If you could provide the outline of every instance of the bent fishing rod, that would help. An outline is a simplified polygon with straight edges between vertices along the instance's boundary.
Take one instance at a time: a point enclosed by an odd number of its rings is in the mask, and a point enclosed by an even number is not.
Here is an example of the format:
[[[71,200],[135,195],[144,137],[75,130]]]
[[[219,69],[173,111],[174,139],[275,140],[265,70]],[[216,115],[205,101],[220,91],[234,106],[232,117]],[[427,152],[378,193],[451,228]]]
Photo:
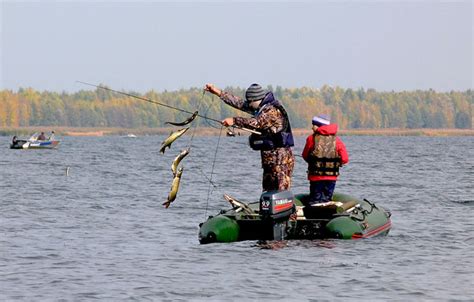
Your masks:
[[[167,104],[162,103],[135,95],[124,92],[119,91],[103,86],[93,84],[81,81],[75,81],[82,84],[87,85],[106,90],[138,99],[165,107],[182,112],[190,114],[194,113],[183,109],[171,106]],[[257,131],[243,127],[233,125],[230,127],[232,127],[245,131],[249,132],[254,134],[261,135],[261,133]],[[195,116],[211,121],[216,122],[222,125],[221,121],[220,121],[216,119],[205,116],[198,114]]]

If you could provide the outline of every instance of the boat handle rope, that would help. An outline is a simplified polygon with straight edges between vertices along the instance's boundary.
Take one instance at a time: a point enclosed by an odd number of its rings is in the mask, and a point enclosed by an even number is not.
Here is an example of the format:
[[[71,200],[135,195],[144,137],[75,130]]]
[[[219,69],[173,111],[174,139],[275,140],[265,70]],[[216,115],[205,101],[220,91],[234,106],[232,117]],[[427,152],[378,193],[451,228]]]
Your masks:
[[[365,220],[366,218],[366,214],[367,210],[361,210],[360,212],[358,211],[352,211],[354,212],[348,215],[350,218],[361,222]],[[357,217],[356,215],[360,214],[358,213],[362,214],[362,218]]]
[[[363,200],[368,203],[371,207],[370,210],[363,209],[359,210],[361,211],[355,210],[348,216],[351,218],[358,221],[364,221],[368,215],[372,213],[374,208],[377,209],[378,209],[376,205],[368,200],[366,199]],[[358,213],[362,214],[362,218],[357,217],[356,215],[360,214]]]
[[[370,206],[371,204],[371,209],[369,213],[368,214],[372,213],[372,212],[374,208],[378,209],[376,205],[368,200],[364,198],[363,200],[369,204]]]

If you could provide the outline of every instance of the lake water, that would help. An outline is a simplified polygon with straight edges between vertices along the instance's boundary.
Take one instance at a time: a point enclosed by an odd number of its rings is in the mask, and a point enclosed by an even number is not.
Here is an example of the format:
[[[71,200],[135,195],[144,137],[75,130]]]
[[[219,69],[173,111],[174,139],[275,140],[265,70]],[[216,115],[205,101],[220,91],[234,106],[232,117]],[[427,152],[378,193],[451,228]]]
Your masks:
[[[198,241],[198,224],[229,205],[221,196],[225,193],[245,201],[256,201],[262,184],[259,154],[250,150],[244,137],[191,137],[191,130],[162,155],[158,152],[164,136],[132,137],[58,137],[62,142],[57,150],[9,150],[10,137],[0,137],[0,301],[7,301],[276,301],[473,301],[474,297],[474,137],[342,137],[350,153],[350,163],[342,171],[335,190],[372,201],[392,211],[392,229],[388,236],[352,241],[335,240],[291,241],[270,245],[262,245],[255,241],[202,245]],[[192,142],[191,154],[182,161],[184,171],[177,199],[167,210],[161,205],[167,198],[172,179],[171,163],[175,156]],[[292,191],[299,193],[308,191],[303,159],[297,157]],[[297,137],[294,153],[301,154],[305,137]],[[214,187],[209,184],[212,169]]]

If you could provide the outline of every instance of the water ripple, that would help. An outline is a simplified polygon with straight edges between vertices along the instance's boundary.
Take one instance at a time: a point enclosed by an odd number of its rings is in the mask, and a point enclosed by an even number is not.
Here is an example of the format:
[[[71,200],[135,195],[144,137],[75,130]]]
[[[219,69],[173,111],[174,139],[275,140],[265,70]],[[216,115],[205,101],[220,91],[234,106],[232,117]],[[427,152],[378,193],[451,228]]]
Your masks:
[[[344,137],[352,162],[343,169],[336,190],[374,201],[391,210],[393,227],[388,236],[355,241],[327,240],[307,240],[280,242],[254,241],[219,244],[199,245],[197,237],[199,223],[228,205],[221,196],[226,193],[245,201],[258,201],[261,175],[259,155],[245,147],[246,137],[237,137],[221,142],[212,179],[215,184],[208,199],[209,182],[216,136],[194,139],[192,151],[182,163],[185,169],[178,197],[168,210],[160,204],[167,198],[172,179],[170,164],[178,152],[189,143],[186,136],[177,141],[163,156],[157,150],[164,136],[151,136],[131,143],[122,137],[78,138],[66,137],[59,149],[52,152],[18,151],[0,147],[0,191],[2,195],[0,217],[0,270],[0,300],[31,301],[88,301],[95,300],[118,301],[276,301],[359,301],[364,300],[427,301],[470,300],[474,295],[472,281],[474,262],[471,249],[474,243],[473,200],[473,164],[465,160],[474,148],[474,138],[374,137]],[[296,193],[308,191],[305,163],[297,158],[293,188]],[[302,149],[304,138],[296,137],[296,148]],[[0,145],[8,145],[10,138],[0,137]]]

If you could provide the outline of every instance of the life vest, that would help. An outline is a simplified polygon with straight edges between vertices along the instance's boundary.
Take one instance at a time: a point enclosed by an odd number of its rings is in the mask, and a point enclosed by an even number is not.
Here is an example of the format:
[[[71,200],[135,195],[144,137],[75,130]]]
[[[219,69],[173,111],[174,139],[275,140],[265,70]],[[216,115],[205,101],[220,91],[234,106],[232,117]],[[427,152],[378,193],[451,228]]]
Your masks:
[[[341,159],[337,152],[336,147],[336,135],[323,135],[315,134],[313,138],[314,138],[314,145],[313,149],[309,151],[308,166],[308,174],[312,175],[327,176],[339,176],[339,168],[341,165]]]
[[[277,108],[283,115],[284,125],[282,130],[276,133],[268,131],[263,131],[261,135],[255,134],[252,133],[249,137],[249,143],[250,147],[254,150],[271,150],[275,148],[284,147],[289,147],[294,146],[294,140],[292,134],[291,127],[287,113],[281,104],[277,103],[266,103],[273,106]],[[264,106],[263,105],[256,115],[257,118],[261,113]]]

